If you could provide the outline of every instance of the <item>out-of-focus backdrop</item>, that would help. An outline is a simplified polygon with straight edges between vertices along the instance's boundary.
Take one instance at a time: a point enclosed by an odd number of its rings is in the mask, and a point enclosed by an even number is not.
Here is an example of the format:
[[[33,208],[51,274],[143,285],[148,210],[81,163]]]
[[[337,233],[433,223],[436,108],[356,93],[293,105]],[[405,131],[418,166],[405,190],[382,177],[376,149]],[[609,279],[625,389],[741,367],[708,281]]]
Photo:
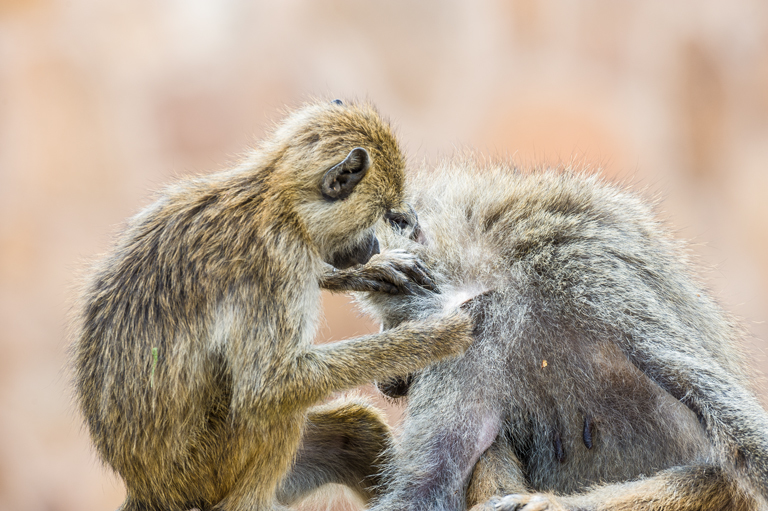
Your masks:
[[[691,239],[702,263],[713,269],[703,277],[723,305],[740,316],[755,337],[747,345],[754,367],[765,370],[768,308],[768,9],[765,0],[651,0],[562,2],[539,0],[408,1],[298,0],[263,2],[240,0],[0,0],[0,511],[100,511],[117,508],[123,497],[122,484],[98,464],[69,397],[65,364],[65,327],[76,275],[86,261],[109,247],[111,237],[122,221],[150,201],[150,192],[178,176],[223,169],[270,126],[285,105],[295,106],[311,96],[371,99],[395,124],[413,164],[473,147],[492,156],[511,156],[520,164],[575,162],[602,169],[609,178],[630,180],[642,193],[663,199],[660,213],[681,237]],[[317,339],[340,339],[377,328],[353,312],[344,296],[326,299],[326,318]]]

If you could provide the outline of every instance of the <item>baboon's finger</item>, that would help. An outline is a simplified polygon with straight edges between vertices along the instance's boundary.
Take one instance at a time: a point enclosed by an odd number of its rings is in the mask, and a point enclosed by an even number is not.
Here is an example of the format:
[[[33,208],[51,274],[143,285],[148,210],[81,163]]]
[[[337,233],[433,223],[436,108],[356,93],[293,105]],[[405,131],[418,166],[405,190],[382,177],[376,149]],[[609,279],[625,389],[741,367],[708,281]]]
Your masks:
[[[416,295],[422,293],[421,287],[413,284],[408,280],[404,279],[399,286],[402,293],[408,295]]]
[[[514,495],[508,495],[498,499],[493,499],[493,505],[494,511],[520,511],[525,504],[520,500],[523,495],[512,494]]]
[[[432,278],[431,273],[423,264],[422,262],[417,260],[415,263],[407,268],[406,273],[412,280],[421,286],[421,287],[430,291],[436,291],[437,288]]]
[[[371,279],[366,281],[366,285],[367,285],[370,291],[387,293],[390,294],[399,294],[400,292],[399,286],[395,283],[390,282],[385,280],[377,280]]]

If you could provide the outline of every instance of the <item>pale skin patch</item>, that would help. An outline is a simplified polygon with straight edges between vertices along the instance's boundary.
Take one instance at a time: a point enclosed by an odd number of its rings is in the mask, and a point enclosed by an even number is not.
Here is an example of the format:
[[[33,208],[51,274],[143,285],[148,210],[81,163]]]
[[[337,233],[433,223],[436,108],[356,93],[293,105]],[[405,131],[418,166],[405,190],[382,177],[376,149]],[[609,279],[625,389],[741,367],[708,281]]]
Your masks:
[[[454,310],[463,304],[480,295],[490,291],[490,287],[478,283],[476,283],[469,286],[457,289],[457,290],[442,294],[445,296],[443,304],[443,308],[445,311]]]

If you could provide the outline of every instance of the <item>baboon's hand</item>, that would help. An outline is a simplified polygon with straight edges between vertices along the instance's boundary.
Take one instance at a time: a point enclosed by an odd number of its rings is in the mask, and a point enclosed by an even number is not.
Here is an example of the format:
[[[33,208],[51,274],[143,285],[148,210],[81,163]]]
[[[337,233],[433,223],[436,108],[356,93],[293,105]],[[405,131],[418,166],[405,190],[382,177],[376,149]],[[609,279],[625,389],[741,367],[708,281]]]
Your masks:
[[[429,271],[417,256],[403,250],[396,249],[386,251],[373,257],[366,265],[360,268],[360,272],[370,281],[378,282],[390,286],[388,292],[395,294],[415,294],[422,293],[426,290],[437,291],[435,284]]]
[[[463,306],[446,313],[433,316],[422,322],[441,357],[462,354],[475,340],[474,332],[476,324],[472,314]],[[398,399],[406,397],[411,386],[417,377],[414,373],[397,377],[375,383],[379,390],[386,396],[392,399]]]
[[[390,250],[373,256],[367,264],[344,270],[338,270],[329,266],[321,280],[321,286],[329,290],[344,291],[356,291],[383,292],[391,294],[422,294],[427,290],[436,292],[437,290],[429,271],[415,255],[402,250]]]
[[[488,511],[564,511],[567,509],[557,501],[554,497],[542,494],[513,494],[502,497],[495,497],[488,501],[484,509]]]
[[[481,502],[474,505],[474,506],[470,507],[468,511],[496,511],[496,506],[495,508],[496,503],[500,500],[500,497],[494,497],[489,500],[485,502]]]

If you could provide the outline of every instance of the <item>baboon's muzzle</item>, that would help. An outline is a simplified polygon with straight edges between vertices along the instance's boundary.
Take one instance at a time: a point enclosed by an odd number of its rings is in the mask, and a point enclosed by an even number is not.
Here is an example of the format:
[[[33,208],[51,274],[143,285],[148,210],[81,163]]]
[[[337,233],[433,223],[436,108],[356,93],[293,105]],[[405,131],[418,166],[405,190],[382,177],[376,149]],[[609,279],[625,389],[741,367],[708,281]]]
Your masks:
[[[370,235],[357,245],[349,249],[334,255],[330,264],[339,269],[345,269],[355,265],[368,263],[372,256],[380,253],[380,249],[378,239],[372,232]]]

